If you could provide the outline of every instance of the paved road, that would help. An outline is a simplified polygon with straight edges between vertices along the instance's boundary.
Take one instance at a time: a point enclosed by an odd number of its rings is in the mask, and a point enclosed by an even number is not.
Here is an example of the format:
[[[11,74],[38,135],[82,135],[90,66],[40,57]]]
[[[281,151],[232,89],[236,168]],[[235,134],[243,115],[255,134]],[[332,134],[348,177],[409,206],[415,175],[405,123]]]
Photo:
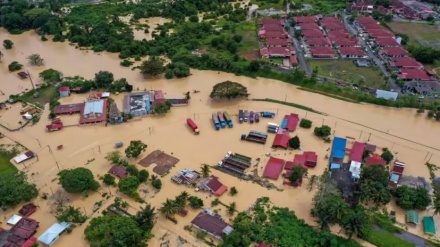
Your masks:
[[[294,30],[294,28],[293,27],[289,27],[289,33],[292,38],[294,45],[294,47],[298,61],[301,67],[307,76],[311,76],[312,74],[312,73],[307,63],[301,48],[300,43],[295,37]]]
[[[349,31],[351,33],[356,36],[359,42],[366,50],[367,54],[379,68],[385,76],[389,78],[388,81],[390,86],[392,90],[401,94],[401,87],[396,84],[395,80],[390,77],[390,74],[383,64],[380,58],[374,54],[372,50],[371,49],[362,38],[357,36],[358,32],[357,31],[353,26],[349,24],[348,20],[348,16],[344,16],[343,20],[344,24]]]

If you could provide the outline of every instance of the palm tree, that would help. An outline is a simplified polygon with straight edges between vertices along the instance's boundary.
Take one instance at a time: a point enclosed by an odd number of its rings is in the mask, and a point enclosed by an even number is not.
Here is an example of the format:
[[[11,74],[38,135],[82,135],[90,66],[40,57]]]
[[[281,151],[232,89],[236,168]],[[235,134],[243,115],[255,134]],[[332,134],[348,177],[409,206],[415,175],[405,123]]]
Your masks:
[[[176,197],[175,202],[177,206],[178,204],[179,208],[182,208],[186,206],[189,195],[186,191],[182,191],[184,192],[180,192],[182,193]]]
[[[156,213],[154,212],[155,210],[156,209],[149,204],[147,204],[145,208],[144,208],[140,211],[134,216],[135,221],[137,222],[141,229],[145,231],[146,232],[148,232],[153,228],[154,224],[154,218]]]
[[[236,204],[237,203],[233,202],[228,206],[228,213],[231,215],[233,215],[236,210]]]
[[[203,164],[201,170],[201,174],[202,172],[203,177],[208,177],[210,173],[210,169],[209,165],[205,164]]]
[[[163,204],[162,202],[162,207],[158,210],[163,214],[164,214],[166,218],[171,218],[171,216],[175,214],[179,209],[174,201],[167,198],[165,202]]]
[[[190,100],[191,99],[190,92],[189,90],[188,92],[184,93],[185,97],[186,100]]]
[[[315,186],[319,184],[319,180],[317,175],[312,175],[309,180],[309,182],[307,186],[308,191],[312,191]]]

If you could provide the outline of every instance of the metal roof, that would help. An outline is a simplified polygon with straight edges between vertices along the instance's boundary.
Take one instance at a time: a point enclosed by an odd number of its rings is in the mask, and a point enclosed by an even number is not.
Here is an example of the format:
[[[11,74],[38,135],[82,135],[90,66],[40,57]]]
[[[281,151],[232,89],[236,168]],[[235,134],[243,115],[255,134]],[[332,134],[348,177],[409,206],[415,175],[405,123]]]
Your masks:
[[[378,89],[376,91],[376,98],[382,98],[388,100],[393,99],[391,100],[396,100],[398,96],[398,93],[396,92],[387,91]]]

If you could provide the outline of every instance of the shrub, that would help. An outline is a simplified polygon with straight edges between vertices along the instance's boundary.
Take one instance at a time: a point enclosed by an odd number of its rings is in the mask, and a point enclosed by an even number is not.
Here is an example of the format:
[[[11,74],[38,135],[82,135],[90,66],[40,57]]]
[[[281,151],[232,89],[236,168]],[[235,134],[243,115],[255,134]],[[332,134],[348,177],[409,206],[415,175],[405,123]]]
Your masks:
[[[302,119],[301,120],[299,126],[303,128],[307,128],[307,129],[311,128],[312,124],[312,121],[304,118]]]

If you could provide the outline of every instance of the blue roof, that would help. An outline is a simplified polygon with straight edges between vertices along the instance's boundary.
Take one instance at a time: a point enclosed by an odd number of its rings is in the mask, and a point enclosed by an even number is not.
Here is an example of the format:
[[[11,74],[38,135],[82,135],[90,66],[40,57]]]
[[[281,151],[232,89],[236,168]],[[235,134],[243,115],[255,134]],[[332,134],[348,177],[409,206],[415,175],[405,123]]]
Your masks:
[[[330,169],[338,169],[342,166],[340,164],[332,163],[330,167]]]
[[[395,182],[397,182],[398,181],[400,176],[397,174],[393,173],[392,175],[391,173],[390,181]]]
[[[340,158],[344,158],[345,154],[345,149],[347,141],[345,138],[337,137],[335,137],[333,141],[332,148],[332,159],[333,157]]]
[[[62,222],[60,223],[56,223],[54,224],[46,230],[43,234],[38,237],[38,241],[46,245],[50,245],[58,239],[59,235],[67,229],[70,225],[70,224],[66,222]]]

